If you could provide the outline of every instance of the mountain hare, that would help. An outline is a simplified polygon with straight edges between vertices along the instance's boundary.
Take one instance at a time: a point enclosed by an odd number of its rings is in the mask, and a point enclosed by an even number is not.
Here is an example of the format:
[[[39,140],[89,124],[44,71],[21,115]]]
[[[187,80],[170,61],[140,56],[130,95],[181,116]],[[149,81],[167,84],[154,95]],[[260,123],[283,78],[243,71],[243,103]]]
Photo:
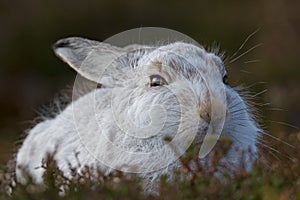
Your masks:
[[[239,159],[237,149],[244,151],[246,155],[243,161],[250,170],[252,154],[255,158],[257,151],[256,143],[259,136],[260,129],[251,116],[245,102],[236,91],[227,84],[227,73],[221,58],[213,53],[209,53],[202,47],[182,42],[176,42],[159,46],[130,45],[122,48],[108,44],[77,37],[73,37],[60,40],[53,46],[56,55],[78,72],[85,79],[89,80],[92,86],[85,95],[73,95],[73,101],[53,119],[47,119],[31,129],[18,152],[17,159],[16,175],[19,182],[24,183],[28,181],[23,169],[32,176],[34,183],[43,184],[42,176],[45,169],[40,166],[48,153],[53,153],[58,166],[68,178],[71,174],[70,167],[78,167],[78,172],[82,166],[96,167],[106,174],[115,169],[130,173],[136,173],[150,184],[163,174],[171,175],[174,169],[180,167],[179,156],[183,155],[189,146],[201,146],[199,154],[200,160],[205,158],[219,137],[228,137],[232,139],[232,144],[227,154],[220,162],[230,167],[236,166]],[[74,88],[74,94],[79,93],[81,81],[76,82]]]

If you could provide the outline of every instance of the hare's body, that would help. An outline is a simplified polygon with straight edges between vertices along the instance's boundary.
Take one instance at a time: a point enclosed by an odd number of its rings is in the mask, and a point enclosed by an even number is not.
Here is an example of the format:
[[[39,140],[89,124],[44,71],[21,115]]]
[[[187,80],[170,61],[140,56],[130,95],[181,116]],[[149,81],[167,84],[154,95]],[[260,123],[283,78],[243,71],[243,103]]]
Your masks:
[[[219,134],[232,138],[233,142],[231,149],[223,162],[233,166],[238,162],[237,148],[244,150],[251,148],[252,153],[256,154],[256,142],[259,130],[249,114],[242,98],[231,88],[222,82],[226,71],[219,57],[193,45],[179,42],[159,47],[132,46],[124,48],[113,47],[106,44],[79,38],[69,38],[58,42],[55,47],[56,53],[84,77],[97,83],[101,83],[103,87],[94,89],[71,103],[68,107],[54,118],[37,124],[29,133],[17,155],[17,179],[24,184],[27,180],[21,169],[25,168],[37,183],[42,183],[42,175],[45,169],[40,167],[47,153],[55,153],[54,157],[59,167],[67,176],[71,176],[70,167],[91,166],[97,167],[105,173],[109,172],[113,169],[117,169],[127,172],[138,172],[142,178],[153,180],[163,174],[171,174],[174,167],[181,167],[177,159],[191,145],[201,144],[205,135],[211,128],[209,124],[213,124],[214,131],[219,130],[215,127],[223,126]],[[249,161],[250,153],[246,157],[245,162]]]

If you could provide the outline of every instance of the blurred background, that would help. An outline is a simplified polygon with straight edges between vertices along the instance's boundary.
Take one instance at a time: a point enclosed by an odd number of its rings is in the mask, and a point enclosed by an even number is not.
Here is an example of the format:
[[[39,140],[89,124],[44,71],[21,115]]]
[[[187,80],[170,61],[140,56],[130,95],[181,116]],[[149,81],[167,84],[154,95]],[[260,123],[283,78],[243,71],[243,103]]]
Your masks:
[[[68,85],[72,85],[76,74],[55,56],[51,49],[51,45],[59,38],[70,36],[80,36],[102,41],[111,36],[128,29],[153,26],[174,29],[191,37],[208,48],[216,43],[220,45],[221,50],[229,57],[235,53],[249,35],[258,30],[247,42],[244,47],[235,57],[239,56],[253,47],[259,46],[228,65],[230,84],[234,86],[242,84],[249,87],[251,94],[261,93],[254,98],[261,116],[261,122],[266,130],[270,133],[285,140],[291,134],[299,133],[300,120],[299,91],[300,77],[300,0],[255,0],[249,1],[229,0],[225,1],[219,0],[202,1],[196,0],[183,1],[177,0],[154,0],[150,1],[138,0],[125,1],[121,0],[97,0],[83,1],[75,0],[53,1],[28,0],[24,1],[10,0],[0,0],[0,7],[0,123],[0,164],[5,164],[16,150],[16,141],[20,139],[25,130],[32,126],[32,122],[38,115],[37,113],[43,105],[49,105],[56,94]]]

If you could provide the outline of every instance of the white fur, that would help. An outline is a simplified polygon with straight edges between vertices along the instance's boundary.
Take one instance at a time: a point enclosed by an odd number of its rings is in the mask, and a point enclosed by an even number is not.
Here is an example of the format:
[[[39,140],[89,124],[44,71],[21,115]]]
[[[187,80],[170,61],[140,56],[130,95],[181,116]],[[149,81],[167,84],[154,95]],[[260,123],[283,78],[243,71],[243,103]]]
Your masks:
[[[36,183],[42,183],[42,175],[44,171],[40,166],[47,153],[56,153],[54,157],[59,167],[66,175],[70,176],[69,164],[74,167],[78,166],[78,160],[81,165],[94,166],[99,167],[104,173],[108,173],[114,168],[129,172],[137,172],[150,183],[162,174],[170,175],[173,169],[180,166],[178,155],[184,153],[186,146],[191,143],[195,145],[201,143],[205,135],[212,117],[212,98],[220,108],[224,107],[226,112],[224,125],[221,136],[226,136],[232,138],[233,143],[229,153],[222,161],[230,166],[235,166],[238,161],[238,155],[235,148],[246,151],[246,165],[250,169],[250,154],[247,150],[251,148],[253,154],[257,153],[256,145],[259,129],[249,113],[246,104],[236,91],[229,86],[222,83],[222,78],[227,73],[220,58],[214,54],[206,52],[203,48],[180,42],[158,47],[132,46],[124,48],[113,47],[109,45],[80,38],[68,38],[58,41],[55,47],[55,53],[85,78],[102,84],[102,88],[94,89],[74,101],[53,119],[46,120],[38,124],[30,131],[17,155],[17,163],[16,174],[19,182],[26,183],[27,179],[20,168],[25,168],[33,178]],[[149,87],[150,76],[160,74],[169,83],[165,86]],[[173,143],[166,145],[165,136],[175,138]],[[224,99],[219,95],[223,89],[225,93]],[[122,150],[117,152],[114,148]],[[209,89],[213,90],[211,94]]]

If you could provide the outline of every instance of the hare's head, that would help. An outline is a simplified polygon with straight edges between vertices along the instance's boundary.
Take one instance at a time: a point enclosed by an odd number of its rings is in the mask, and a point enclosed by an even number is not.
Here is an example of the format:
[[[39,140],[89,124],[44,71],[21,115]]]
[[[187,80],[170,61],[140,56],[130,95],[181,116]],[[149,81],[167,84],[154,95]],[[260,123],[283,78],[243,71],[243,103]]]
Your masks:
[[[258,130],[248,111],[245,103],[238,93],[226,83],[227,72],[221,59],[213,53],[209,53],[203,48],[188,43],[178,42],[162,46],[152,46],[132,45],[122,48],[81,38],[68,38],[58,41],[54,46],[55,53],[66,62],[82,76],[103,86],[97,90],[104,90],[101,88],[111,88],[111,102],[109,102],[114,119],[111,119],[125,135],[133,141],[129,149],[136,151],[148,152],[165,144],[168,137],[175,145],[180,154],[192,143],[204,145],[206,149],[203,149],[205,156],[214,143],[205,142],[205,136],[209,134],[217,139],[221,136],[229,136],[233,141],[232,153],[228,156],[229,161],[235,162],[236,157],[234,148],[238,147],[243,150],[250,148],[256,153],[255,145],[258,134]],[[135,149],[130,148],[138,143]]]

